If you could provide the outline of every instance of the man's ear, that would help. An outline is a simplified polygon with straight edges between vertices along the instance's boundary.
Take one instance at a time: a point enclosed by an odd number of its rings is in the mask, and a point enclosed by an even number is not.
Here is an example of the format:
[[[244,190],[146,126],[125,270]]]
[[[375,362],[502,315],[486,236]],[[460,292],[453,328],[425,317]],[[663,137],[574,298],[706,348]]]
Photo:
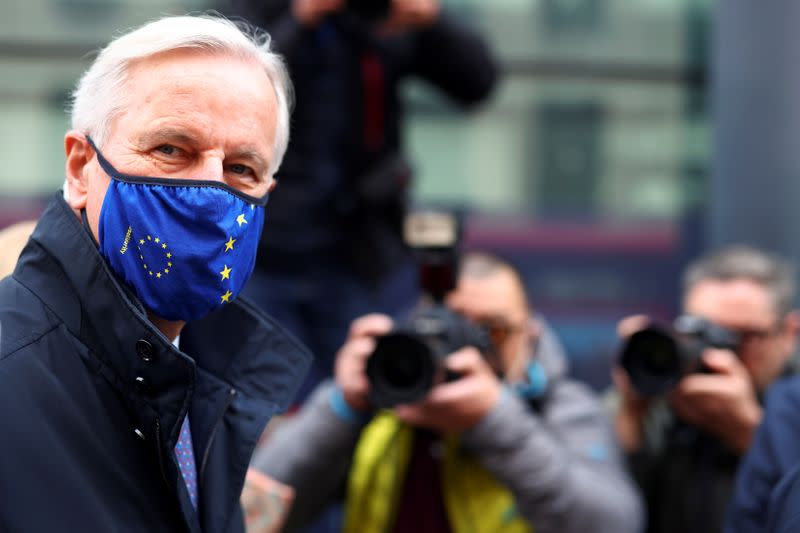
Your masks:
[[[89,187],[88,181],[89,177],[88,164],[94,155],[94,151],[83,134],[71,130],[65,134],[66,172],[66,179],[65,186],[67,190],[66,200],[74,210],[79,211],[86,207]]]
[[[784,319],[783,324],[784,331],[793,338],[797,338],[800,333],[800,311],[796,310],[793,310],[787,314]]]
[[[793,310],[787,314],[782,321],[781,333],[782,342],[785,343],[785,350],[788,357],[795,353],[800,335],[800,311],[796,310]]]

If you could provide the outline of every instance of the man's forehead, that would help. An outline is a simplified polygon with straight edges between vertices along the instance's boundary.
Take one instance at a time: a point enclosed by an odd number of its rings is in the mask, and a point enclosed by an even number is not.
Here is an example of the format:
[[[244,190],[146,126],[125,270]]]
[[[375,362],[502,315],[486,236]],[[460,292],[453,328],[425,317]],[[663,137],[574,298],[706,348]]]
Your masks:
[[[453,306],[472,313],[490,316],[507,316],[524,311],[524,298],[520,293],[521,289],[513,278],[502,270],[498,270],[489,275],[480,277],[464,276],[460,278],[456,289],[448,300]]]
[[[729,322],[768,321],[777,317],[777,311],[768,289],[763,285],[753,280],[742,278],[727,280],[703,280],[696,283],[688,290],[684,304],[687,312],[703,315],[712,320],[716,319]]]
[[[139,117],[136,121],[124,120],[127,125],[135,124],[135,130],[128,130],[140,143],[150,145],[169,142],[183,142],[209,146],[218,144],[218,135],[232,140],[238,157],[269,162],[274,142],[277,102],[273,88],[264,70],[258,62],[220,54],[178,50],[159,54],[137,61],[131,66],[126,79],[127,96],[121,116],[134,113]]]

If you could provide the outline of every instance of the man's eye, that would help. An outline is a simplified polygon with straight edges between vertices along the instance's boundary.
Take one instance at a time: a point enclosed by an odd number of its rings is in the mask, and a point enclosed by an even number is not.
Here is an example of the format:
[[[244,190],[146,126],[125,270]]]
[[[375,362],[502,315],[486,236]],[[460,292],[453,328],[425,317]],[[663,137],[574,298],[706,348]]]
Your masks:
[[[157,150],[162,153],[166,155],[175,155],[177,151],[176,147],[168,144],[164,144],[157,147]]]
[[[245,174],[249,173],[253,174],[253,170],[248,167],[244,165],[240,164],[234,164],[230,166],[230,170],[234,173],[237,174]]]

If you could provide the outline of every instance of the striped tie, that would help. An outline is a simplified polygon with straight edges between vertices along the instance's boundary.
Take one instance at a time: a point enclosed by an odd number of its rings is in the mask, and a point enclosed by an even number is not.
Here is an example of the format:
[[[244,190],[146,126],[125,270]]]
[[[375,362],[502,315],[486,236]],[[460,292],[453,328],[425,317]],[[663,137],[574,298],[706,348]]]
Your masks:
[[[188,415],[183,422],[179,438],[175,448],[176,459],[177,458],[181,473],[188,491],[192,505],[196,510],[198,497],[197,486],[197,475]]]

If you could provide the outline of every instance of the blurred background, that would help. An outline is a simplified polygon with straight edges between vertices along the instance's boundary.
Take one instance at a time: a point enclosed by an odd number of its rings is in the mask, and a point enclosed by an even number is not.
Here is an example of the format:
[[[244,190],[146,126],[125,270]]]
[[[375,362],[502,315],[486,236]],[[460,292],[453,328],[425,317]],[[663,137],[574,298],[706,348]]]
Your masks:
[[[712,201],[709,62],[713,15],[711,0],[445,0],[443,4],[486,34],[503,69],[503,80],[491,103],[470,114],[460,113],[419,83],[407,86],[408,125],[406,141],[415,169],[414,200],[419,203],[444,203],[466,211],[467,245],[500,252],[521,268],[535,304],[549,319],[566,344],[575,375],[600,388],[608,383],[608,364],[617,347],[615,324],[623,315],[643,311],[665,320],[677,311],[680,272],[686,261],[706,248],[709,234],[718,242],[728,238],[718,231],[712,236],[710,211],[718,222],[729,215],[710,209]],[[68,129],[67,96],[95,50],[118,31],[164,14],[182,14],[214,6],[203,0],[28,0],[6,3],[0,25],[0,227],[34,216],[63,181],[63,132]]]

